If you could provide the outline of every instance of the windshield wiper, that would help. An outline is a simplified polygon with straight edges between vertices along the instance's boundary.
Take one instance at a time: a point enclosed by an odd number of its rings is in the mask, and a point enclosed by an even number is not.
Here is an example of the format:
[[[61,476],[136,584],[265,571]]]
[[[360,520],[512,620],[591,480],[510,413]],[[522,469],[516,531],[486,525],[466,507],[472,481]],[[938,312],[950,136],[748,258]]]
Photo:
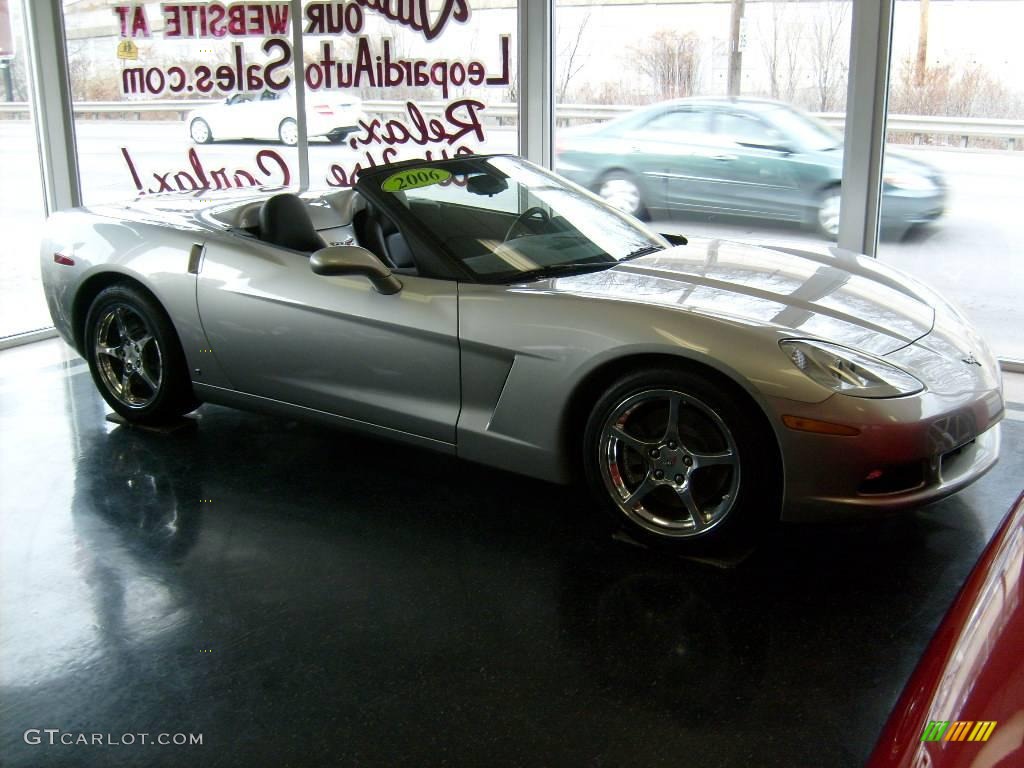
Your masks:
[[[664,250],[664,246],[656,245],[649,246],[644,246],[629,253],[620,259],[620,262],[634,259],[659,251]]]
[[[613,261],[603,262],[594,262],[572,262],[556,264],[525,271],[513,276],[511,280],[515,282],[529,281],[543,278],[573,274],[582,274],[587,272],[598,271],[614,266],[617,262]]]

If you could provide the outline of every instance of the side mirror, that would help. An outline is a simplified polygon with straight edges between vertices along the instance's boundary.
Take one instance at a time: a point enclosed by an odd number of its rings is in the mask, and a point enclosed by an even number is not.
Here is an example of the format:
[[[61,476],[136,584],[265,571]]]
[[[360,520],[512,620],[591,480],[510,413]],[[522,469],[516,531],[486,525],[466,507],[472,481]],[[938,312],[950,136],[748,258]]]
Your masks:
[[[336,276],[359,275],[367,277],[379,293],[387,295],[394,294],[401,290],[402,284],[382,262],[368,250],[355,245],[342,245],[324,248],[314,252],[310,258],[310,267],[314,273],[326,276]]]

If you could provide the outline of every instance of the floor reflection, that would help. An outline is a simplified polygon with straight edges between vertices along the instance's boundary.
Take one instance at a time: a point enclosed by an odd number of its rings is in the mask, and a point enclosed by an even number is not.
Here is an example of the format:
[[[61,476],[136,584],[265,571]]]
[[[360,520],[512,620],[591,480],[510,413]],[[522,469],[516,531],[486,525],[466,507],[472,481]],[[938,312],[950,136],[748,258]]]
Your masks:
[[[919,513],[849,525],[784,528],[741,563],[729,568],[672,558],[613,540],[594,522],[589,504],[576,492],[405,447],[372,441],[297,423],[204,406],[193,429],[164,435],[112,426],[84,368],[57,363],[20,386],[3,377],[0,416],[14,434],[36,434],[0,461],[3,526],[0,723],[10,765],[65,765],[69,755],[21,743],[24,728],[49,727],[95,731],[192,731],[205,733],[204,751],[93,750],[73,753],[75,765],[177,765],[196,759],[227,765],[478,765],[498,763],[568,765],[699,764],[860,765],[924,643],[1017,490],[1024,463],[1024,424],[1006,423],[1004,462],[968,492]],[[43,490],[15,497],[13,483]]]

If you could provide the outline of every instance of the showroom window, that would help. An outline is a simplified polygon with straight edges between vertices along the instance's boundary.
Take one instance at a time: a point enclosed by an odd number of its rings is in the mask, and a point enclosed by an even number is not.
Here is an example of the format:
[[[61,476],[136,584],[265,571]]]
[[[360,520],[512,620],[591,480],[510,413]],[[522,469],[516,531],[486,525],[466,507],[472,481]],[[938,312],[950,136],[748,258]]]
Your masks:
[[[384,5],[349,2],[304,2],[301,21],[305,82],[295,83],[291,3],[186,3],[65,0],[63,5],[84,201],[86,205],[163,192],[250,186],[298,185],[303,174],[297,86],[304,86],[309,187],[351,186],[360,168],[428,154],[438,157],[481,151],[514,151],[517,144],[515,105],[515,4],[462,0],[403,15]]]
[[[826,245],[838,232],[844,118],[850,50],[851,1],[845,0],[814,2],[669,2],[645,5],[557,0],[555,29],[556,169],[625,210],[651,218],[662,231],[757,241]]]
[[[883,198],[882,221],[895,223],[895,232],[883,233],[878,258],[927,281],[960,306],[1000,358],[1024,361],[1024,319],[1019,286],[1024,285],[1024,260],[1020,243],[1019,212],[1024,201],[1024,153],[1019,129],[1024,115],[1024,97],[1019,78],[1024,62],[1018,34],[1024,23],[1024,1],[982,2],[951,0],[947,2],[896,2],[888,109],[888,141],[884,168],[887,193]]]
[[[195,5],[64,0],[63,9],[83,204],[114,202],[162,192],[293,184],[298,180],[297,127],[290,44],[291,21],[286,4],[262,5],[263,13],[243,16],[238,22],[195,13]]]
[[[28,56],[23,33],[22,0],[0,0],[0,165],[3,181],[0,185],[0,229],[4,234],[5,248],[0,276],[0,339],[32,332],[52,325],[42,292],[38,260],[38,235],[45,216],[38,152],[29,109],[30,98]]]

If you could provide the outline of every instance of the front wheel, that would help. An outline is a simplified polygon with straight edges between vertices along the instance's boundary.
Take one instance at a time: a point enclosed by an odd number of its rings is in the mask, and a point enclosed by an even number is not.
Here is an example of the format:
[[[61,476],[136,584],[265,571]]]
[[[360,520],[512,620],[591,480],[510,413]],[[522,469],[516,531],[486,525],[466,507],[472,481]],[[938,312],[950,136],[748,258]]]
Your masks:
[[[193,394],[186,362],[174,329],[160,306],[142,290],[126,285],[114,285],[103,290],[92,303],[86,318],[85,337],[87,358],[93,379],[107,403],[128,421],[147,424],[168,423],[196,408],[198,403]]]
[[[839,187],[830,187],[820,194],[817,208],[815,212],[815,224],[818,232],[831,240],[837,239],[839,228],[841,192]]]
[[[720,384],[689,371],[666,369],[635,373],[616,382],[595,405],[585,429],[583,467],[589,487],[607,513],[635,539],[684,553],[705,552],[728,540],[748,539],[779,513],[773,446],[760,427],[758,415]]]
[[[282,143],[287,146],[295,146],[298,141],[298,133],[297,124],[295,120],[291,118],[286,118],[279,124],[279,138]]]

